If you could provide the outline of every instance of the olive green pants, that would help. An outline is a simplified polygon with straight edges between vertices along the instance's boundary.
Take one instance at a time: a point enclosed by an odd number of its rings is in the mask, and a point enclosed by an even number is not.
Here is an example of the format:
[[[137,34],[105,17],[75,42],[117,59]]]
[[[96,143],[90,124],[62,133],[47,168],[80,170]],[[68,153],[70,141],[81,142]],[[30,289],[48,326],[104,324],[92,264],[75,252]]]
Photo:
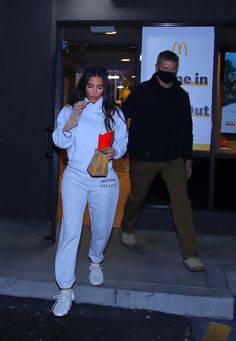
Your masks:
[[[191,203],[188,197],[187,190],[187,181],[185,165],[182,159],[178,159],[167,162],[153,162],[131,161],[130,164],[129,172],[131,184],[131,189],[125,204],[121,228],[123,232],[133,233],[147,194],[152,183],[157,174],[160,173],[166,183],[170,197],[170,203],[176,228],[181,246],[183,259],[186,259],[192,257],[197,257],[198,253],[195,232],[193,227],[193,223]]]

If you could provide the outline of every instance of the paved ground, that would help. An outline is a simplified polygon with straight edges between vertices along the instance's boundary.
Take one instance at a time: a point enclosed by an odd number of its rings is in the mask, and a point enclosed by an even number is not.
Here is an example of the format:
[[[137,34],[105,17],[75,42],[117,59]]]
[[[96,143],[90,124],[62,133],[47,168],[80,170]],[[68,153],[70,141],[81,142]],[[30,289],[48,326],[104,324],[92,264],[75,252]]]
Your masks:
[[[55,318],[51,312],[53,301],[38,299],[13,297],[11,296],[0,296],[0,341],[66,341],[202,341],[212,323],[216,323],[214,334],[207,341],[236,341],[236,321],[221,320],[204,318],[193,318],[151,311],[124,309],[84,304],[74,304],[71,310],[67,316],[62,318]],[[222,338],[222,329],[228,329],[233,328],[227,338]]]
[[[74,304],[68,316],[61,318],[55,318],[50,311],[52,305],[51,301],[37,299],[8,297],[0,296],[0,341],[67,341],[190,341],[190,320],[184,317],[162,313],[139,310],[126,310],[117,308],[103,307],[94,305]]]
[[[46,301],[59,292],[54,279],[54,263],[56,247],[43,239],[50,227],[32,222],[22,222],[0,221],[0,295],[12,295],[12,298],[0,296],[0,341],[28,341],[60,340],[117,341],[134,340],[150,341],[155,340],[188,341],[190,329],[192,341],[202,341],[211,322],[233,327],[233,329],[227,341],[236,341],[234,300],[236,295],[236,235],[198,235],[200,254],[206,266],[206,271],[202,273],[191,273],[183,266],[177,237],[174,232],[166,231],[137,230],[138,245],[132,249],[121,244],[118,230],[114,229],[105,254],[104,268],[105,282],[99,287],[93,287],[87,282],[89,262],[87,255],[90,241],[90,229],[84,226],[78,259],[75,289],[76,302],[70,315],[64,319],[55,319],[50,312],[52,301]],[[45,300],[32,300],[32,298],[44,298]],[[74,335],[74,330],[80,338]],[[219,341],[214,338],[209,341]],[[127,308],[132,310],[121,310]]]
[[[181,315],[233,320],[234,298],[236,291],[236,236],[198,235],[200,254],[206,266],[206,272],[192,273],[183,265],[178,239],[175,232],[167,231],[160,231],[138,230],[136,236],[138,242],[137,246],[132,248],[125,246],[121,243],[118,229],[114,229],[106,251],[103,264],[105,279],[104,284],[95,289],[87,281],[89,264],[88,253],[90,241],[90,227],[84,227],[78,255],[78,261],[75,286],[76,302],[103,305],[123,308],[152,310]],[[0,294],[49,299],[58,292],[54,275],[54,264],[56,249],[56,244],[52,245],[42,238],[48,233],[49,227],[31,222],[25,223],[2,221],[0,225]]]

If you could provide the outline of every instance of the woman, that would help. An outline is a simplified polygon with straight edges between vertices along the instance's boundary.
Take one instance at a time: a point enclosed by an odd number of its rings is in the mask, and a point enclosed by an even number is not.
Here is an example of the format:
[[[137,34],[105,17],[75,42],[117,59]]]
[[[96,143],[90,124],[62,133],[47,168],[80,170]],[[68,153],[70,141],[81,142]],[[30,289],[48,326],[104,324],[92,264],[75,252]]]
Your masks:
[[[87,69],[79,81],[74,95],[70,103],[63,108],[59,114],[57,121],[57,127],[53,134],[54,144],[60,148],[67,149],[68,163],[63,175],[61,188],[63,216],[55,264],[56,281],[60,289],[60,294],[55,297],[56,301],[53,307],[54,316],[63,316],[67,314],[74,299],[72,287],[75,281],[76,258],[80,239],[84,211],[88,201],[91,224],[91,240],[89,252],[89,257],[91,261],[89,269],[90,273],[89,278],[91,285],[99,285],[103,283],[103,272],[100,264],[104,258],[103,253],[108,241],[111,231],[117,204],[119,192],[119,184],[117,175],[112,167],[112,159],[121,158],[126,151],[127,141],[127,130],[123,114],[114,104],[106,70],[100,66],[92,66]],[[88,172],[87,168],[98,144],[98,136],[109,131],[113,131],[113,144],[106,149],[106,158],[108,162],[108,172],[105,178],[92,177]]]

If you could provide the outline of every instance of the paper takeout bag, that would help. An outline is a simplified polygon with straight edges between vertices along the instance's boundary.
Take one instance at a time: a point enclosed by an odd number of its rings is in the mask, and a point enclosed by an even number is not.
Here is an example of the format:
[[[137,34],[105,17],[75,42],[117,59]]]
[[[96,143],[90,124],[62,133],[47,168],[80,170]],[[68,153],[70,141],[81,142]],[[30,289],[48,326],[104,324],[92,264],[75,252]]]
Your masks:
[[[113,131],[110,131],[103,134],[99,134],[98,139],[98,148],[96,149],[87,169],[88,172],[91,176],[96,177],[106,177],[108,170],[108,161],[105,157],[105,155],[108,151],[108,147],[112,145],[113,139]]]
[[[108,161],[105,157],[104,151],[103,153],[102,150],[96,149],[94,154],[91,160],[87,169],[88,173],[92,176],[95,177],[106,177],[108,170]]]

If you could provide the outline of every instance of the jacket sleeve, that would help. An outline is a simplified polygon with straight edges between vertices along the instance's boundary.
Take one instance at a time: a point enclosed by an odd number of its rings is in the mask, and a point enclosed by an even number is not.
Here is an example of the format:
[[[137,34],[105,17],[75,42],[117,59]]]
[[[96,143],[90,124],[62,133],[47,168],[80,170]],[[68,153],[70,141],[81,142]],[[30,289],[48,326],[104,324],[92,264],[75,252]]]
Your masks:
[[[116,112],[115,121],[114,134],[114,138],[113,145],[112,145],[115,150],[115,155],[114,159],[118,159],[122,157],[125,153],[127,149],[128,138],[128,134],[127,127],[125,121],[124,116],[121,110],[119,110],[119,116]]]
[[[183,119],[183,159],[185,160],[190,159],[192,158],[193,138],[193,129],[192,118],[190,102],[189,95],[186,93],[184,93],[184,98]]]
[[[63,107],[58,116],[56,124],[56,128],[53,133],[52,137],[55,145],[60,148],[65,149],[69,148],[73,143],[74,139],[74,134],[76,127],[67,132],[63,132],[63,128],[65,124],[68,120],[70,116],[72,108],[71,107],[71,106],[66,105],[68,106]]]

